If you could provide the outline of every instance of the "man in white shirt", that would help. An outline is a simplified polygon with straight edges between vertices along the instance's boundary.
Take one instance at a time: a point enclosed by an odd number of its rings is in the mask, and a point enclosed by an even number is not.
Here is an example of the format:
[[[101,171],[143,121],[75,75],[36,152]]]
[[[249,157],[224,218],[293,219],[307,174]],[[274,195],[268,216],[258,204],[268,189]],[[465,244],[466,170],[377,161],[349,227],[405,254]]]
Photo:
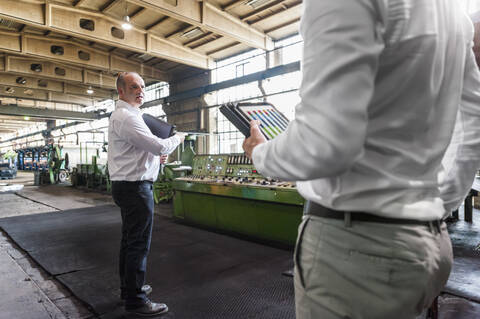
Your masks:
[[[251,137],[245,140],[243,147],[259,172],[266,176],[297,181],[298,190],[307,200],[295,251],[295,294],[297,319],[330,318],[415,318],[439,293],[448,279],[452,261],[451,243],[443,219],[458,205],[469,189],[480,159],[480,78],[472,50],[473,28],[468,17],[455,0],[305,0],[301,28],[304,44],[302,63],[303,76],[295,118],[285,132],[267,143],[254,121],[251,125]],[[441,162],[452,136],[458,110],[461,123],[458,128],[464,131],[456,140],[453,159],[446,171]]]
[[[160,155],[165,162],[166,155],[172,152],[184,139],[184,135],[179,133],[167,139],[161,139],[153,135],[143,120],[140,108],[144,101],[144,93],[145,85],[143,80],[136,72],[119,73],[117,80],[117,88],[119,96],[115,111],[110,115],[108,138],[109,145],[108,154],[108,165],[110,177],[112,181],[112,195],[115,202],[121,209],[122,221],[122,236],[120,252],[119,265],[121,288],[121,296],[125,301],[125,310],[136,315],[153,315],[167,312],[168,308],[165,304],[151,302],[146,295],[151,291],[151,287],[144,284],[148,251],[150,247],[153,221],[153,212],[154,206],[152,188],[152,184],[157,178],[160,165]]]

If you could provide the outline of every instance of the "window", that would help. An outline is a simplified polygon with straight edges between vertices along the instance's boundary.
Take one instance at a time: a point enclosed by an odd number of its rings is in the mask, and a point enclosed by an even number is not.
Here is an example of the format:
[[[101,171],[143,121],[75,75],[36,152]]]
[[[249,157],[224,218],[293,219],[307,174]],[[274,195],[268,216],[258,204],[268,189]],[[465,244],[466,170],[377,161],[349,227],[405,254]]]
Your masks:
[[[16,83],[21,85],[25,85],[27,82],[27,80],[23,77],[17,77],[16,79]]]
[[[65,76],[66,74],[66,70],[62,68],[58,67],[55,67],[55,71],[54,69],[55,74],[61,76]]]
[[[116,38],[120,39],[124,39],[125,37],[125,35],[124,31],[118,28],[114,27],[112,27],[111,30],[111,35]]]
[[[64,55],[64,48],[61,46],[52,45],[51,48],[51,53],[57,55]]]
[[[217,108],[216,111],[217,124],[216,128],[217,138],[217,143],[218,147],[216,153],[214,150],[214,153],[222,154],[227,153],[243,153],[242,144],[244,139],[244,135],[239,132],[231,122],[226,119]]]
[[[291,121],[295,115],[295,107],[300,101],[298,90],[301,79],[301,72],[297,71],[262,80],[261,89],[257,81],[243,84],[213,92],[205,96],[205,99],[210,106],[219,105],[229,102],[261,102],[264,98],[271,103]],[[212,71],[212,83],[225,81],[233,78],[237,78],[266,69],[266,53],[259,50],[252,51],[218,62],[217,69]],[[245,137],[216,109],[211,109],[213,113],[210,126],[215,133],[210,139],[210,153],[232,153],[243,152],[242,143]],[[302,52],[303,41],[299,35],[282,40],[276,43],[276,50],[280,50],[276,55],[281,57],[276,63],[286,64],[300,60]]]
[[[169,95],[169,87],[168,83],[164,82],[160,82],[160,83],[153,84],[145,88],[145,102],[147,102],[160,99]]]
[[[37,83],[38,86],[44,88],[46,88],[48,85],[48,81],[39,79]]]
[[[86,61],[90,60],[90,53],[83,51],[79,50],[81,51],[78,51],[78,55],[79,59]]]
[[[42,65],[40,64],[31,64],[31,65],[30,69],[35,72],[42,72]]]
[[[95,27],[95,24],[93,20],[87,19],[80,19],[80,24],[79,24],[81,28],[90,31],[94,31]]]

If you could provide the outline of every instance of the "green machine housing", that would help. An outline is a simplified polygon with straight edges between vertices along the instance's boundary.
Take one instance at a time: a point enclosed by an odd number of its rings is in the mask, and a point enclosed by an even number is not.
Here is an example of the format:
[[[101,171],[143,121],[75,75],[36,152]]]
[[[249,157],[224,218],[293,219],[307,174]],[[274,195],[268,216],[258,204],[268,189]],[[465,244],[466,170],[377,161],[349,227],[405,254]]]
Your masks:
[[[223,154],[219,155],[196,155],[193,160],[193,175],[177,178],[173,181],[173,187],[175,191],[174,202],[174,217],[191,223],[244,235],[264,240],[290,245],[294,245],[297,235],[297,229],[302,216],[304,200],[298,192],[294,183],[280,181],[264,177],[257,172],[249,158],[242,154]]]

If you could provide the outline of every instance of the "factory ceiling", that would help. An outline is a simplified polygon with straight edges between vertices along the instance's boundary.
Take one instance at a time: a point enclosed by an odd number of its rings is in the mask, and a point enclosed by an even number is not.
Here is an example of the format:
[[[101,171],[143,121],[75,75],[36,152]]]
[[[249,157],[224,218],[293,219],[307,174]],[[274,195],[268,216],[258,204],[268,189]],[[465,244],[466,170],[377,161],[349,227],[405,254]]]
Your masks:
[[[1,107],[6,104],[43,109],[63,109],[69,111],[78,107],[90,106],[95,102],[115,97],[115,76],[120,71],[136,71],[144,77],[147,83],[169,81],[179,75],[201,69],[213,68],[215,60],[231,56],[251,48],[272,49],[274,40],[297,33],[301,12],[302,0],[56,0],[0,0],[0,97]],[[0,138],[3,133],[16,131],[23,123],[21,118],[10,115],[0,115]],[[128,19],[132,28],[128,30],[121,27]]]

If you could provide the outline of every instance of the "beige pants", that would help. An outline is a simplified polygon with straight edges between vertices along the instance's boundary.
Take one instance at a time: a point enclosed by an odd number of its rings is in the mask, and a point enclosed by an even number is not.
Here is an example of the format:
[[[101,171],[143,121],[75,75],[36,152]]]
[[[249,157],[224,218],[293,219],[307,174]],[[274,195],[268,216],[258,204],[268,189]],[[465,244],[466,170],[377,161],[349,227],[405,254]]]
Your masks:
[[[305,217],[299,227],[299,234],[294,256],[295,264],[295,294],[297,319],[335,319],[339,318],[366,319],[407,319],[414,318],[421,313],[424,308],[429,307],[446,283],[452,266],[452,249],[445,222],[439,228],[416,225],[387,224],[353,221],[351,227],[346,227],[343,221],[310,216]]]

